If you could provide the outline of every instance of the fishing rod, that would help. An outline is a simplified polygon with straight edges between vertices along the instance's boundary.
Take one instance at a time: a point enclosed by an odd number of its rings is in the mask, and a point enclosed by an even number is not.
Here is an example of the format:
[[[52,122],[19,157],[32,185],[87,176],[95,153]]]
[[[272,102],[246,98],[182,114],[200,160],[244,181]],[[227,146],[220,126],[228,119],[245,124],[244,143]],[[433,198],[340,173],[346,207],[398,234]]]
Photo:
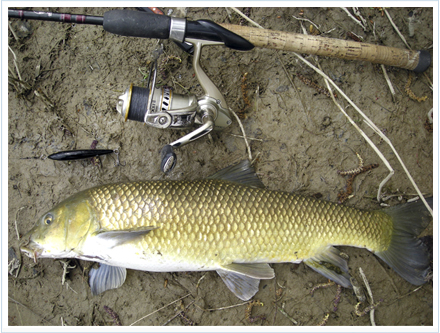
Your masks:
[[[118,35],[151,38],[172,39],[178,35],[182,38],[195,38],[216,41],[230,42],[221,38],[224,29],[249,42],[243,47],[243,51],[252,49],[249,44],[256,47],[276,49],[338,58],[348,60],[358,60],[387,65],[410,70],[419,73],[425,71],[431,65],[431,54],[425,50],[410,50],[361,42],[287,32],[228,24],[219,24],[206,20],[191,21],[184,19],[144,12],[138,12],[130,10],[115,10],[104,13],[104,17],[41,12],[33,12],[17,10],[8,10],[9,17],[28,19],[44,20],[73,23],[103,25],[104,30]],[[225,43],[226,47],[233,47]],[[219,27],[225,28],[220,31]]]
[[[181,138],[163,147],[161,151],[161,171],[166,172],[173,170],[177,159],[174,149],[200,138],[213,130],[221,130],[232,124],[232,118],[223,95],[202,69],[200,65],[200,58],[203,45],[222,45],[238,51],[248,51],[256,47],[270,48],[339,58],[349,60],[358,60],[398,67],[419,72],[425,71],[431,65],[431,55],[426,50],[416,51],[352,41],[241,26],[229,24],[218,24],[209,20],[199,20],[195,21],[163,15],[158,15],[156,11],[142,7],[137,10],[113,10],[105,12],[103,16],[96,16],[8,9],[8,18],[39,20],[81,24],[100,25],[105,31],[122,36],[163,39],[170,39],[187,52],[193,54],[193,67],[197,78],[205,94],[199,97],[174,93],[170,87],[156,87],[157,67],[157,55],[151,65],[146,88],[138,87],[131,84],[118,99],[116,109],[126,119],[142,122],[156,128],[188,129],[195,126],[199,127]]]

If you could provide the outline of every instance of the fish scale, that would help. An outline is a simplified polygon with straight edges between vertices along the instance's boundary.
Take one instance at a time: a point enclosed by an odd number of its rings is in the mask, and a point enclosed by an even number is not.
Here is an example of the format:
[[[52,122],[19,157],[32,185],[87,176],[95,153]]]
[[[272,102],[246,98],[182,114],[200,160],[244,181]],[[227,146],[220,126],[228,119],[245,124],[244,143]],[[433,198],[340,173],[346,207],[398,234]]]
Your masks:
[[[358,210],[284,192],[271,191],[217,180],[202,180],[193,182],[171,182],[167,181],[141,182],[104,186],[90,190],[89,195],[102,229],[107,230],[123,230],[128,227],[159,226],[160,228],[145,236],[143,246],[147,249],[154,249],[166,253],[184,254],[189,260],[211,261],[215,260],[222,264],[229,262],[276,262],[295,261],[312,257],[321,249],[329,244],[365,247],[375,251],[381,251],[387,248],[392,227],[390,218],[377,212],[362,212]]]
[[[334,246],[342,245],[366,248],[382,259],[406,280],[417,285],[425,283],[431,269],[426,247],[416,236],[422,231],[430,216],[424,204],[416,202],[377,211],[365,211],[291,193],[267,190],[258,179],[247,161],[234,166],[229,167],[206,179],[194,181],[157,181],[124,183],[99,186],[76,194],[60,203],[40,218],[35,226],[21,240],[21,250],[33,258],[74,258],[95,261],[101,264],[97,269],[93,268],[89,274],[89,282],[93,295],[121,286],[126,281],[126,268],[159,272],[215,270],[234,294],[242,300],[248,300],[257,293],[260,280],[274,278],[274,272],[269,263],[291,262],[298,263],[302,261],[317,272],[347,288],[352,287],[347,263]]]

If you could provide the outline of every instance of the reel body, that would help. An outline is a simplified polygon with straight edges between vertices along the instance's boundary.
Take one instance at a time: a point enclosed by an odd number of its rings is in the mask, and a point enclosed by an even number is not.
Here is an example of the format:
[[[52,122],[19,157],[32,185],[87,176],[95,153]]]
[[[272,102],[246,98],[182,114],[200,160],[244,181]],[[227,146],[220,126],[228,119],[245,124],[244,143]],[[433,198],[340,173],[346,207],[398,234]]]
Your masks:
[[[164,147],[161,152],[161,168],[164,173],[172,170],[176,163],[176,156],[173,149],[193,141],[207,134],[213,130],[221,130],[233,123],[224,97],[202,69],[200,65],[201,48],[205,45],[216,45],[224,43],[194,39],[185,39],[192,44],[194,49],[193,64],[196,76],[206,94],[198,98],[194,95],[183,95],[175,93],[171,87],[156,87],[157,67],[157,60],[151,64],[149,73],[148,84],[146,88],[138,87],[131,84],[118,99],[116,109],[126,119],[142,122],[149,126],[161,129],[187,129],[198,125],[198,128]]]

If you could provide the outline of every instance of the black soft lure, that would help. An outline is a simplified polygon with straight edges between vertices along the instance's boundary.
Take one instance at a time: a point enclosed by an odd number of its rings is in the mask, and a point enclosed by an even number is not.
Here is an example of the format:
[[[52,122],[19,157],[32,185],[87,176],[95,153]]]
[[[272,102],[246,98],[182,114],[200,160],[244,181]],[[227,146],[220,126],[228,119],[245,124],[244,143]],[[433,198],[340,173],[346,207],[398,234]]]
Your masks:
[[[51,159],[56,160],[64,161],[71,160],[84,159],[94,157],[101,155],[109,154],[114,152],[114,150],[106,149],[87,149],[83,150],[77,150],[63,151],[52,154],[47,157]]]

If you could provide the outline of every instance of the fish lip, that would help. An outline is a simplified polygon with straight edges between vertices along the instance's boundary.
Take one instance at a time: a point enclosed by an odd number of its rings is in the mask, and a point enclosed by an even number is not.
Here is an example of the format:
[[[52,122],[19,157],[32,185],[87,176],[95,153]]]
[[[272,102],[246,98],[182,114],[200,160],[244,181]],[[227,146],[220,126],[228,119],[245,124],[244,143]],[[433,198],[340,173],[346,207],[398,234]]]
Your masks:
[[[32,241],[30,241],[25,244],[21,245],[20,246],[20,251],[22,252],[29,257],[33,259],[35,263],[37,262],[37,258],[40,257],[43,251],[43,249],[36,243]]]

